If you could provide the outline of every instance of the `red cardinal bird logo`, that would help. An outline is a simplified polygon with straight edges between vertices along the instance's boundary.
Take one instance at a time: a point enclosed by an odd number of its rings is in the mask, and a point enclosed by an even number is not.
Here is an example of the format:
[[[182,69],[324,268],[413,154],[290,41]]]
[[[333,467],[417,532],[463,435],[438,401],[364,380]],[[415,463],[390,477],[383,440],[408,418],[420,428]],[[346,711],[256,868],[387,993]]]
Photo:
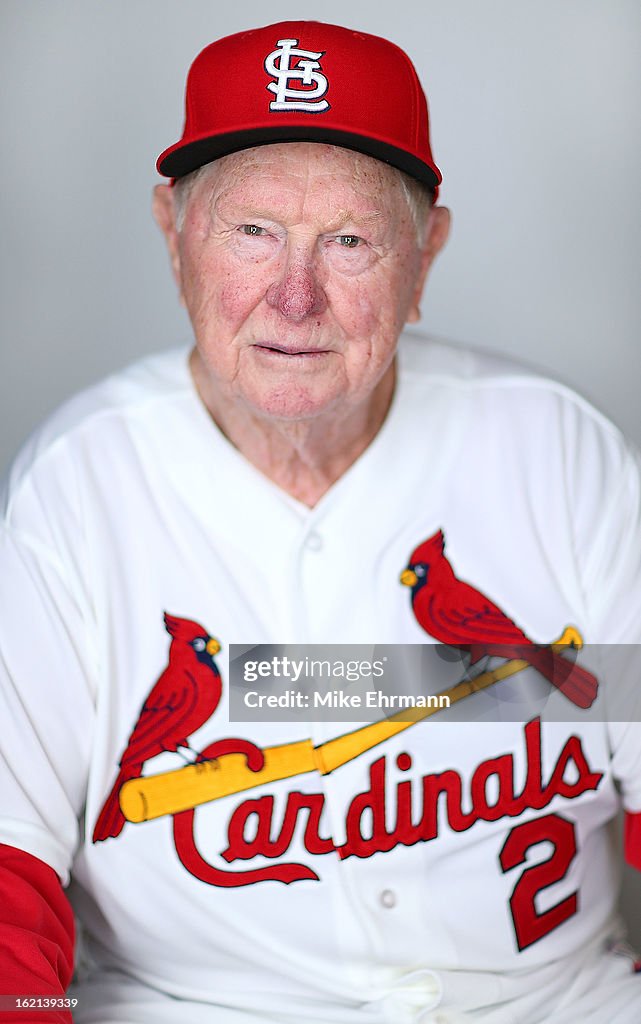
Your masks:
[[[533,643],[517,625],[497,606],[473,586],[457,578],[444,553],[445,539],[440,530],[415,549],[411,556],[408,567],[401,573],[400,582],[410,587],[413,611],[420,626],[438,642],[471,652],[472,663],[487,655],[525,660],[580,708],[589,708],[596,697],[598,684],[594,676],[583,668],[564,658],[550,647]]]
[[[195,621],[164,614],[165,627],[172,638],[169,653],[169,663],[156,682],[145,701],[119,764],[120,771],[98,817],[93,834],[94,843],[119,835],[126,823],[119,804],[119,790],[127,780],[141,776],[144,762],[165,751],[176,751],[178,747],[189,747],[188,737],[207,721],[218,705],[222,691],[221,677],[213,658],[220,649],[220,643]]]

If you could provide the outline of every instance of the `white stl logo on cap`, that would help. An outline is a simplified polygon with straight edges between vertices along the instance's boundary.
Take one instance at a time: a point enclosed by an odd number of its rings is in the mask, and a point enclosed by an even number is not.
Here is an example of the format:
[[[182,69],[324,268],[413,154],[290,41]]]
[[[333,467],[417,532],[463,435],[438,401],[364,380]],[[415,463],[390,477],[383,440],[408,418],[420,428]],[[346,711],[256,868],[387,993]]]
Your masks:
[[[265,70],[277,79],[277,83],[272,82],[266,87],[277,96],[270,104],[270,110],[279,111],[303,111],[318,113],[329,108],[329,103],[321,98],[326,93],[328,86],[327,78],[320,72],[319,60],[325,51],[315,52],[298,49],[298,39],[282,39],[277,41],[278,48],[267,56],[264,63]],[[303,85],[313,88],[288,88],[289,79],[299,80]],[[293,67],[289,66],[292,57],[305,59],[298,59]],[[278,68],[276,64],[276,58],[280,58]]]

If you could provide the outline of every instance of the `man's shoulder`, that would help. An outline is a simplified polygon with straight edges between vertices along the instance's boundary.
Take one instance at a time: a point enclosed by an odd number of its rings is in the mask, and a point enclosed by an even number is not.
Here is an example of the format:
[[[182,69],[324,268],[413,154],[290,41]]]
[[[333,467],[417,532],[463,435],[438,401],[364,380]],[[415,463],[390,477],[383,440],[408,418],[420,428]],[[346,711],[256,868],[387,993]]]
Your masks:
[[[542,487],[551,475],[564,481],[569,493],[582,494],[585,507],[589,490],[595,509],[602,508],[603,495],[612,495],[615,503],[625,492],[633,503],[638,502],[641,483],[641,460],[636,448],[613,422],[571,387],[515,359],[425,336],[404,335],[399,349],[400,387],[415,428],[424,426],[428,437],[430,429],[441,439],[454,436],[466,451],[478,453],[478,463],[485,471],[493,458],[502,466],[511,465],[513,474],[519,466],[521,486],[527,486],[525,479],[539,478]]]
[[[600,428],[614,435],[620,435],[618,428],[588,400],[567,384],[542,370],[509,356],[427,335],[404,333],[399,346],[400,372],[406,383],[412,381],[419,388],[443,387],[504,409],[507,414],[519,409],[526,416],[549,413],[552,407],[569,410],[598,424]]]
[[[34,430],[14,459],[6,482],[5,495],[14,494],[39,465],[57,462],[57,469],[73,458],[74,450],[83,446],[94,451],[96,464],[100,461],[103,447],[137,421],[162,416],[171,402],[193,395],[188,366],[188,348],[182,347],[144,357],[77,393],[66,401]]]
[[[61,437],[100,417],[112,415],[123,416],[134,414],[148,404],[165,400],[174,395],[186,392],[190,388],[186,348],[179,348],[147,356],[110,375],[77,393],[62,404],[35,432],[41,443],[49,444]]]
[[[533,383],[549,386],[555,389],[566,387],[562,383],[550,376],[544,371],[516,358],[486,349],[427,334],[405,332],[401,337],[399,352],[402,367],[409,373],[419,376],[437,377],[467,384],[483,386],[494,382]]]

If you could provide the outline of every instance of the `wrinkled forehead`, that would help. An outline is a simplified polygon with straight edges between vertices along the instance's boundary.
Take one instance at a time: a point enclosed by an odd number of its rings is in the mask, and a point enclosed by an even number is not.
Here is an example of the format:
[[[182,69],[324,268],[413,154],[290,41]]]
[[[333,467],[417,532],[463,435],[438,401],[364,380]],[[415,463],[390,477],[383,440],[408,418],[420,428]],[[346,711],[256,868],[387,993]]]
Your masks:
[[[227,155],[206,166],[200,173],[202,195],[214,201],[223,196],[238,197],[273,193],[286,195],[294,192],[331,203],[332,199],[343,203],[351,199],[359,205],[390,211],[403,207],[405,202],[399,171],[377,159],[342,147],[321,143],[289,142],[263,145]]]

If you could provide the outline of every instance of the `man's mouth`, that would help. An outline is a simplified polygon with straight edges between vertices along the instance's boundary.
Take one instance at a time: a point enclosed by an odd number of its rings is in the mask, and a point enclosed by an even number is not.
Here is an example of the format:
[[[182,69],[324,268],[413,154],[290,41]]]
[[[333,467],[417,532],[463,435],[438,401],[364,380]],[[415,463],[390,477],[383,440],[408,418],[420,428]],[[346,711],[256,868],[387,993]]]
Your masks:
[[[299,347],[295,346],[288,346],[275,343],[255,343],[254,347],[265,353],[287,357],[319,357],[328,354],[329,350]]]

